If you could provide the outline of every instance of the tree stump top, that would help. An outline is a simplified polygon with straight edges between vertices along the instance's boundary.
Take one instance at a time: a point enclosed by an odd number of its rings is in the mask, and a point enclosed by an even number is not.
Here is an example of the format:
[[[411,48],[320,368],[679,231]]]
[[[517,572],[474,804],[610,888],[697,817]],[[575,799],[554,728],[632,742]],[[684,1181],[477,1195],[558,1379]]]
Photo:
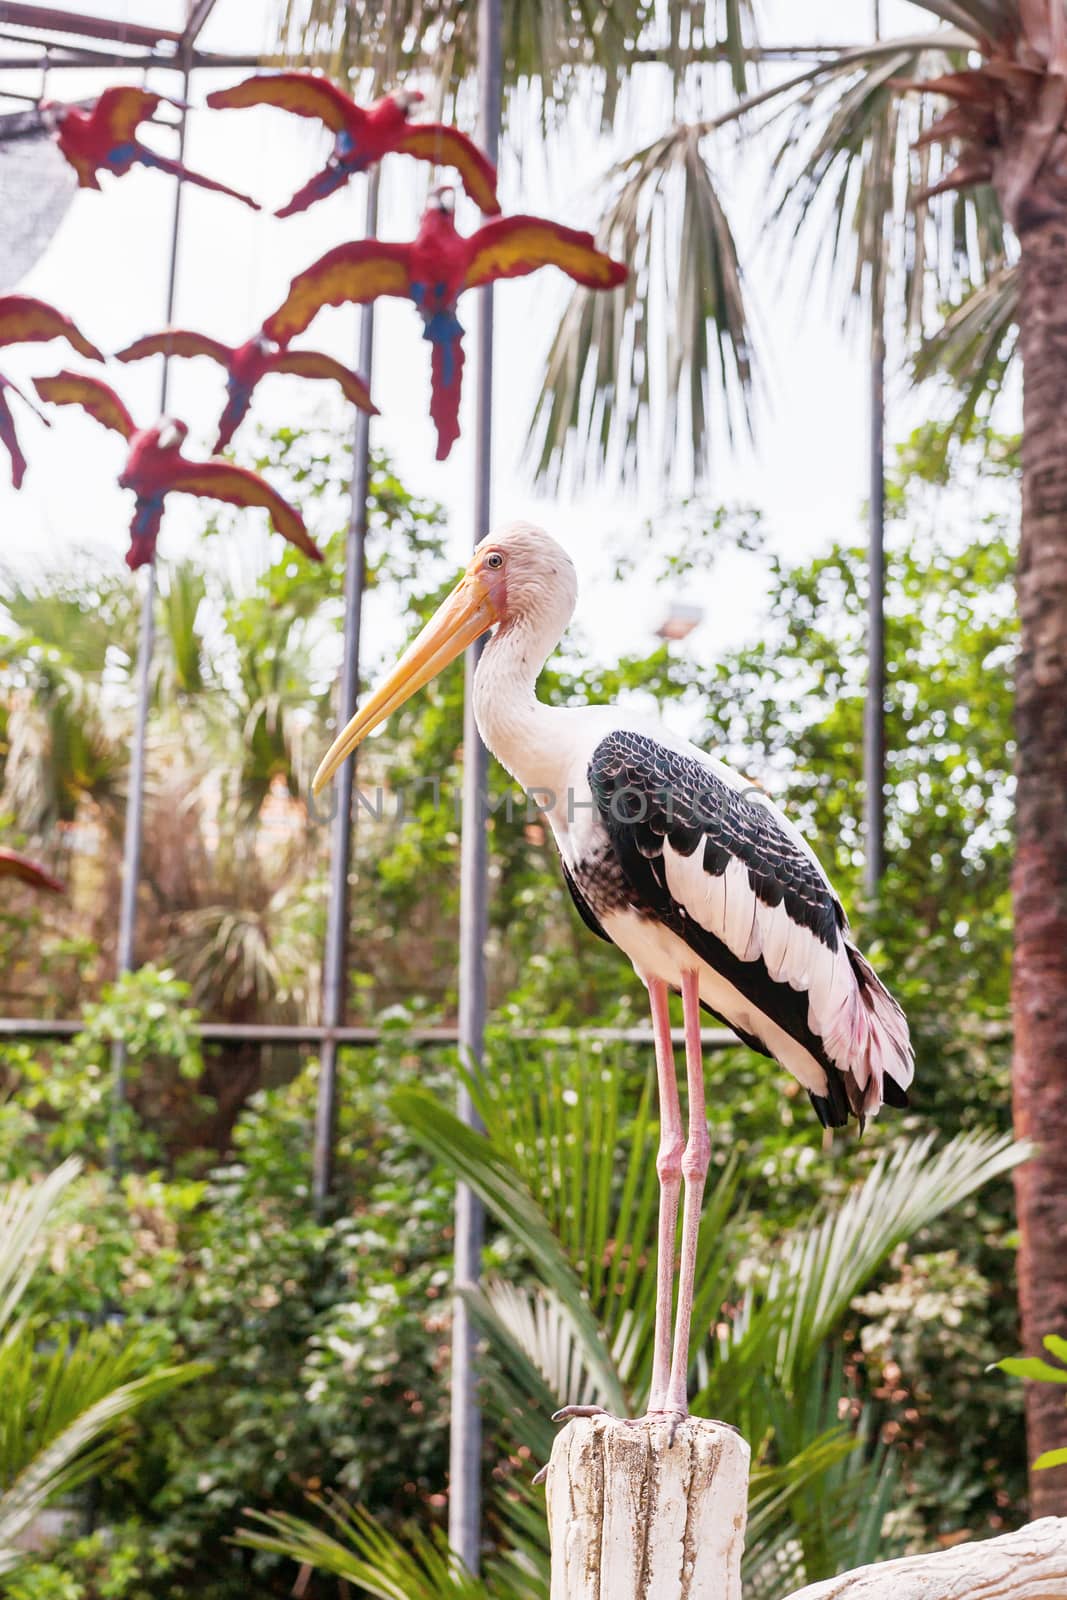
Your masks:
[[[743,1438],[720,1424],[690,1417],[677,1424],[672,1442],[669,1422],[628,1423],[608,1417],[572,1420],[556,1439],[547,1476],[548,1510],[553,1549],[551,1600],[740,1600],[740,1559],[743,1546],[750,1451]]]

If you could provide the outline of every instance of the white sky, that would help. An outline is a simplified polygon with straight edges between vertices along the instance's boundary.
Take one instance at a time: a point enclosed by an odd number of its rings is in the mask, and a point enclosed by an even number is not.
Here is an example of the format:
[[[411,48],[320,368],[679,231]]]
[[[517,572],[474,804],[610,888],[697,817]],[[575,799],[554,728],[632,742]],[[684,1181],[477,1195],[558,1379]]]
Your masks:
[[[751,503],[763,508],[775,548],[801,558],[854,531],[866,489],[867,379],[863,334],[844,336],[839,311],[806,272],[769,257],[758,236],[763,188],[751,165],[731,172],[732,148],[726,141],[716,169],[737,234],[763,362],[764,390],[756,443],[719,446],[708,501]],[[291,277],[329,247],[362,231],[361,182],[298,217],[278,221],[271,214],[322,162],[330,137],[317,126],[272,110],[192,114],[186,158],[190,165],[253,193],[266,207],[258,216],[224,197],[187,188],[175,322],[238,343],[283,297]],[[661,620],[665,601],[637,581],[612,598],[610,620],[598,620],[596,601],[618,539],[663,511],[663,487],[648,481],[624,495],[602,488],[550,501],[536,494],[522,460],[524,436],[547,347],[569,287],[557,273],[547,272],[499,287],[497,305],[493,511],[496,522],[524,516],[544,524],[570,547],[586,585],[585,624],[608,654],[635,647]],[[162,327],[173,185],[162,175],[137,169],[120,181],[104,179],[105,193],[79,192],[48,251],[18,288],[57,303],[105,350]],[[18,424],[31,469],[20,495],[11,490],[0,462],[0,558],[7,564],[54,562],[87,545],[118,561],[125,551],[131,499],[114,485],[124,445],[74,408],[53,411],[50,431],[20,409]],[[407,486],[447,506],[458,561],[472,542],[474,337],[469,335],[463,434],[446,463],[436,463],[428,405],[428,349],[411,306],[386,300],[379,304],[373,391],[383,416],[374,423],[374,442],[390,451]],[[520,161],[509,146],[500,163],[504,211],[541,211],[573,225],[593,225],[598,212],[592,183],[612,157],[638,141],[632,120],[612,144],[583,132]],[[716,570],[701,634],[705,648],[742,637],[759,613],[761,579],[753,563],[727,560]],[[208,445],[222,401],[222,378],[212,362],[173,363],[169,409],[191,424],[191,450]],[[327,387],[274,378],[258,391],[253,416],[237,439],[238,459],[246,459],[255,424],[299,423],[323,415]],[[210,49],[256,50],[270,43],[274,0],[221,0],[202,42]],[[868,10],[831,0],[767,0],[764,39],[841,35],[843,13]],[[381,234],[410,238],[425,200],[431,169],[395,159],[388,164]],[[155,417],[160,383],[156,361],[107,372],[138,420]],[[355,347],[356,312],[327,310],[299,342],[351,360]],[[79,361],[60,345],[4,351],[4,371],[17,382]],[[196,504],[176,497],[170,504],[159,549],[164,560],[195,545]],[[921,414],[899,380],[891,386],[889,440],[906,435]],[[109,75],[54,73],[49,92],[69,99],[99,93]],[[889,0],[883,7],[886,32],[928,26],[905,0]],[[173,23],[177,0],[143,2],[127,8],[134,19]],[[193,104],[232,76],[203,72],[194,81]],[[8,74],[0,88],[34,89],[34,80]],[[155,86],[178,93],[177,74],[158,74]],[[154,131],[149,139],[169,152],[172,136]],[[474,227],[475,213],[464,207],[459,226]],[[250,540],[258,539],[259,513],[250,513]]]

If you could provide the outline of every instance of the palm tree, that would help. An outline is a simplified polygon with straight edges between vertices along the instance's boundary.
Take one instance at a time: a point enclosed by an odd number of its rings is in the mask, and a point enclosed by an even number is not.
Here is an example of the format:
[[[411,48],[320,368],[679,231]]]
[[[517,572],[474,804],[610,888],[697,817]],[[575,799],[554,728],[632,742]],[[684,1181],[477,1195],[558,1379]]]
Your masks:
[[[677,463],[697,481],[706,470],[715,411],[731,426],[746,426],[754,356],[738,250],[715,176],[726,129],[774,138],[767,220],[793,233],[816,227],[821,252],[872,307],[877,331],[883,307],[900,309],[922,373],[941,362],[963,385],[962,427],[1000,382],[1016,351],[1025,372],[1022,527],[1018,569],[1021,647],[1016,686],[1017,810],[1014,1097],[1018,1132],[1040,1139],[1039,1153],[1016,1174],[1020,1234],[1019,1281],[1025,1347],[1036,1353],[1043,1335],[1062,1326],[1067,1296],[1067,1074],[1059,1021],[1067,1009],[1067,207],[1067,13],[1062,0],[914,0],[930,30],[835,47],[802,42],[776,53],[758,48],[749,0],[659,8],[638,0],[608,11],[562,8],[557,27],[526,0],[503,0],[506,82],[539,85],[544,106],[564,101],[574,84],[593,85],[609,118],[620,94],[648,95],[648,73],[664,84],[666,132],[617,161],[606,176],[602,237],[636,267],[628,284],[611,297],[573,294],[552,347],[530,435],[540,476]],[[321,61],[388,75],[415,64],[439,72],[443,93],[454,93],[471,63],[475,0],[444,0],[429,11],[408,0],[383,0],[369,9],[350,0],[289,0],[285,39],[312,47]],[[1037,1385],[1027,1398],[1032,1455],[1054,1446],[1061,1417],[1054,1395]],[[1067,1510],[1067,1470],[1037,1474],[1032,1483],[1034,1514]]]

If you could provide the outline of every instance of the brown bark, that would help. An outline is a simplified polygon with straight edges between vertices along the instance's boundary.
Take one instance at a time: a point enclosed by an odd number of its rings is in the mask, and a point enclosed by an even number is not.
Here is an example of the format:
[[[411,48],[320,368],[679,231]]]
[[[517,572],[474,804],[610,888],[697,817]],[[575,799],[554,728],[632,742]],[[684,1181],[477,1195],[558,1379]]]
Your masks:
[[[1021,230],[1022,264],[1020,335],[1024,369],[1023,507],[1018,579],[1021,638],[1017,685],[1017,849],[1013,883],[1015,918],[1014,1010],[1016,1034],[1013,1086],[1016,1131],[1039,1146],[1037,1155],[1015,1172],[1020,1240],[1018,1268],[1024,1347],[1038,1354],[1045,1333],[1067,1334],[1067,208],[1058,206]],[[1062,1386],[1027,1384],[1027,1425],[1030,1460],[1043,1450],[1067,1446],[1067,1409]],[[1067,1468],[1031,1473],[1032,1516],[1067,1513]]]

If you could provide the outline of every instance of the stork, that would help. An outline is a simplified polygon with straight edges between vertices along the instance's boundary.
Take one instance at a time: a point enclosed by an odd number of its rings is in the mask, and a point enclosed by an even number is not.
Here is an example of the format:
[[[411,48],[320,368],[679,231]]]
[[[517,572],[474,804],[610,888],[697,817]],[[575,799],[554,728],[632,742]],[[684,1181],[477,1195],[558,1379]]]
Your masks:
[[[473,682],[475,718],[486,745],[527,792],[543,799],[569,891],[587,928],[626,954],[649,992],[660,1104],[658,1267],[653,1366],[648,1415],[686,1416],[688,1361],[699,1221],[710,1154],[701,1050],[701,1009],[712,1014],[754,1050],[779,1062],[806,1089],[821,1124],[832,1128],[875,1115],[882,1104],[905,1107],[915,1061],[904,1014],[850,939],[846,914],[810,846],[768,798],[723,763],[651,720],[611,706],[551,707],[536,699],[535,682],[573,615],[577,594],[576,572],[566,552],[544,530],[516,522],[482,540],[459,582],[390,673],[334,741],[313,781],[317,793],[367,735],[479,636],[493,629]],[[683,1130],[667,1003],[671,991],[682,996],[689,1134]],[[672,1346],[671,1321],[677,1218],[683,1184],[679,1287]]]

